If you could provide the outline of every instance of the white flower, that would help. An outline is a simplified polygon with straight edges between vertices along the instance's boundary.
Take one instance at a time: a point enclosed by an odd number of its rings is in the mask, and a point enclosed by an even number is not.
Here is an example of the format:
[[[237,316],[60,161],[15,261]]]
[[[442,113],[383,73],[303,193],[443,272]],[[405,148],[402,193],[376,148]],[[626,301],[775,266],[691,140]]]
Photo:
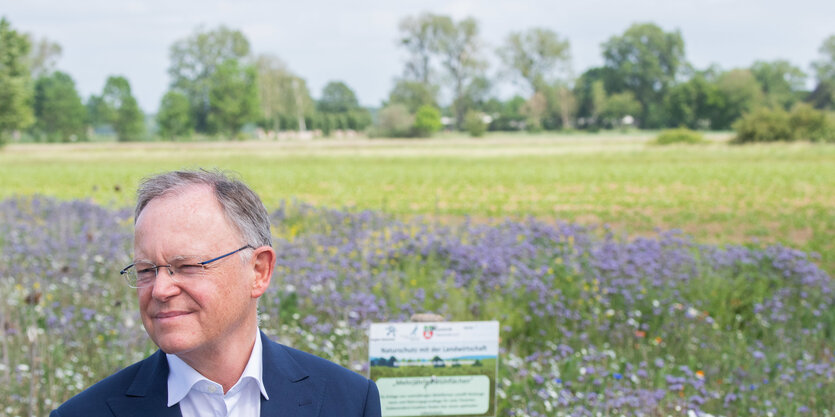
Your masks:
[[[38,334],[38,330],[35,326],[31,326],[27,328],[26,334],[28,339],[30,343],[34,343],[37,338]]]

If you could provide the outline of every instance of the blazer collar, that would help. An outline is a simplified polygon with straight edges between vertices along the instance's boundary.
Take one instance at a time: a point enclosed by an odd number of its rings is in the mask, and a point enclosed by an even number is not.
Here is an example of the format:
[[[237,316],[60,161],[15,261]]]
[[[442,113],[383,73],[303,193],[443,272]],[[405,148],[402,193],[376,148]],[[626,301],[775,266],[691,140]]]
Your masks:
[[[270,399],[261,398],[261,416],[292,417],[317,417],[321,408],[326,384],[324,380],[311,375],[293,358],[288,348],[272,341],[262,332],[261,336],[263,352],[263,383]],[[142,362],[133,382],[128,388],[124,396],[109,398],[107,402],[115,417],[142,417],[150,415],[162,417],[181,417],[179,404],[167,408],[167,380],[169,369],[165,354],[159,350]]]

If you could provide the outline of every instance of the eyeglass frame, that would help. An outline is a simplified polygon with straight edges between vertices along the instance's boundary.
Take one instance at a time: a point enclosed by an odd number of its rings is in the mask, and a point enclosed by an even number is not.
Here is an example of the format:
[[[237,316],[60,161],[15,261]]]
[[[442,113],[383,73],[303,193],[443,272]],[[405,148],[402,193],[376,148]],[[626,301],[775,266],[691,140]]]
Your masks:
[[[131,285],[128,276],[130,269],[135,267],[138,262],[146,262],[153,266],[154,271],[154,280],[158,276],[159,268],[167,268],[171,276],[175,275],[174,271],[170,268],[174,267],[170,264],[164,265],[157,265],[152,262],[145,260],[138,260],[125,267],[120,271],[120,275],[124,276],[126,281],[127,281],[130,288],[145,288],[151,285],[137,286]],[[206,270],[206,266],[211,263],[227,257],[246,249],[257,249],[253,246],[249,244],[230,252],[205,261],[195,263],[194,265],[202,266],[204,270]]]

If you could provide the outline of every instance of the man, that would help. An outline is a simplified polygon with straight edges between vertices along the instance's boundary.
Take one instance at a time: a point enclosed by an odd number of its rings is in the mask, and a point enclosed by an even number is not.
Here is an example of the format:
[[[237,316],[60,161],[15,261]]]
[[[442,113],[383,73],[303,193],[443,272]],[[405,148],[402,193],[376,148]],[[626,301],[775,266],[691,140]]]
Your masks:
[[[135,215],[134,262],[122,271],[130,286],[136,288],[143,325],[159,350],[151,356],[112,375],[69,400],[52,413],[51,417],[84,416],[316,416],[377,417],[381,414],[378,391],[374,382],[331,362],[270,341],[257,327],[257,301],[269,285],[276,258],[271,242],[269,217],[259,198],[244,184],[216,172],[198,171],[180,171],[162,174],[145,180],[139,187]]]

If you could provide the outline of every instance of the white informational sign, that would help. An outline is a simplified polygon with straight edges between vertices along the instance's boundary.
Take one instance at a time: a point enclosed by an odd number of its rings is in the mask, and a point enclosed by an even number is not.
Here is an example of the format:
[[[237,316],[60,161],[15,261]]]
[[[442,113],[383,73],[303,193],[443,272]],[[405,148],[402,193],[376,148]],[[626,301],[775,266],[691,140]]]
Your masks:
[[[499,323],[495,321],[479,322],[434,322],[376,323],[371,325],[369,346],[370,376],[376,383],[380,392],[383,417],[432,416],[494,416],[496,400],[495,391],[497,374],[499,339]]]

